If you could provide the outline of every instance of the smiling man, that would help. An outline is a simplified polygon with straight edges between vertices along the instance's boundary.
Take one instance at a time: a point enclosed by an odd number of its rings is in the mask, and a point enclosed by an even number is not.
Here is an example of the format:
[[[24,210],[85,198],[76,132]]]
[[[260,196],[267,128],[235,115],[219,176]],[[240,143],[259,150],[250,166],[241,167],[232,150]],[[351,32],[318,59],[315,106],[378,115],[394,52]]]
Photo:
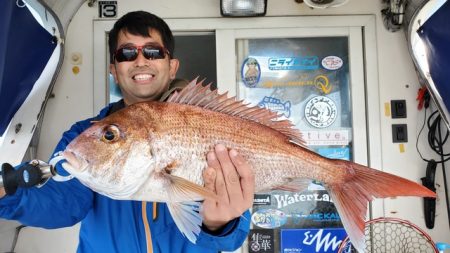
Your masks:
[[[117,44],[117,48],[112,54],[111,58],[113,61],[110,65],[110,73],[114,76],[115,82],[119,84],[124,100],[127,105],[143,101],[154,100],[158,100],[163,93],[168,90],[169,83],[175,78],[179,63],[177,59],[172,58],[171,51],[173,52],[173,45],[168,45],[170,50],[165,47],[160,33],[155,29],[148,28],[148,38],[141,35],[134,35],[138,31],[127,30],[123,29],[119,31],[116,43],[110,43],[110,48],[116,48],[113,44]],[[117,36],[111,33],[111,37]]]

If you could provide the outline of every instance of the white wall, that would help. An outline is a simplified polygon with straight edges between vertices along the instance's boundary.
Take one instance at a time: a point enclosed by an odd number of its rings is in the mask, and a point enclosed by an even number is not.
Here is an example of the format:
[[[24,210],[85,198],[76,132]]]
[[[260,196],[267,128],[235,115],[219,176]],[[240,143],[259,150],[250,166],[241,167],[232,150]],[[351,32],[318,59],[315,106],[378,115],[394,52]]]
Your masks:
[[[309,9],[303,4],[298,4],[293,0],[270,0],[268,4],[266,16],[336,15],[367,14],[374,14],[377,18],[378,69],[380,98],[381,136],[371,136],[371,138],[381,138],[383,170],[420,182],[420,177],[424,177],[426,164],[419,157],[415,149],[415,140],[423,119],[422,112],[417,112],[416,93],[419,86],[412,62],[408,53],[404,32],[390,33],[384,29],[380,15],[381,1],[367,0],[352,0],[346,6],[334,9],[316,10]],[[45,115],[38,154],[39,158],[44,159],[48,157],[62,133],[66,129],[74,122],[92,116],[93,100],[92,92],[93,86],[93,19],[97,18],[97,6],[90,8],[84,3],[71,22],[67,33],[65,59],[54,91],[55,97],[49,101]],[[164,18],[203,17],[220,17],[219,0],[167,0],[163,1],[133,0],[119,0],[119,16],[129,11],[143,9],[154,13]],[[20,236],[27,237],[27,241],[21,238],[17,247],[22,252],[73,252],[76,245],[78,231],[77,227],[45,233],[38,229],[29,228]],[[387,200],[385,205],[386,215],[409,220],[423,228],[425,227],[423,218],[422,203],[419,198],[397,198]],[[437,173],[438,194],[439,194],[435,229],[427,231],[435,241],[445,241],[450,244],[450,236],[445,205],[441,169]],[[384,104],[393,99],[407,99],[408,119],[394,120],[384,115]],[[409,142],[404,145],[405,151],[401,152],[398,144],[393,144],[391,140],[391,127],[392,123],[407,123]],[[82,62],[78,75],[72,72],[73,65],[70,60],[73,53],[82,53]],[[420,147],[426,157],[430,157],[427,144],[421,138]],[[42,240],[43,236],[50,239]]]

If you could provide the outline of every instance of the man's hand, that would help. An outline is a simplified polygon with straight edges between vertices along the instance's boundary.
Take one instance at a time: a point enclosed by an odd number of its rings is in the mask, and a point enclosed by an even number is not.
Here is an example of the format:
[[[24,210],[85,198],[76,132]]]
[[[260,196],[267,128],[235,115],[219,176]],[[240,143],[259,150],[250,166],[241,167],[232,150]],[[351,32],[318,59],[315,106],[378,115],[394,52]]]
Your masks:
[[[253,171],[242,156],[235,150],[228,151],[224,145],[218,144],[215,148],[215,152],[209,152],[207,156],[208,167],[203,174],[205,187],[217,194],[218,199],[205,199],[203,206],[203,223],[209,230],[214,231],[219,229],[235,218],[239,217],[248,209],[252,206],[254,195],[254,190],[255,184]]]
[[[0,198],[4,197],[6,194],[6,193],[3,187],[0,187]]]

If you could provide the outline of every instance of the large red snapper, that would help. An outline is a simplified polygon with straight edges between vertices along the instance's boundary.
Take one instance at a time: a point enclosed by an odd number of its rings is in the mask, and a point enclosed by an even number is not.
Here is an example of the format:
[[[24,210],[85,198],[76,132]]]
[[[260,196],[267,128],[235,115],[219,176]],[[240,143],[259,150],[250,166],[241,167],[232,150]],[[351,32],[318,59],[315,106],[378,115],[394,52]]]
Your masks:
[[[70,143],[64,153],[66,170],[95,191],[115,199],[121,199],[166,202],[171,213],[180,230],[194,243],[200,230],[201,222],[198,203],[193,201],[213,197],[212,193],[204,188],[202,174],[207,165],[206,153],[219,143],[238,150],[247,160],[254,170],[256,193],[274,189],[299,190],[313,180],[321,181],[329,192],[342,220],[343,225],[355,247],[361,251],[364,247],[364,222],[368,202],[375,197],[412,196],[435,197],[435,193],[414,182],[352,162],[325,158],[304,147],[300,132],[294,129],[289,121],[277,121],[277,115],[265,109],[247,106],[233,98],[229,98],[192,81],[184,90],[174,95],[166,102],[145,102],[131,105],[95,123]]]

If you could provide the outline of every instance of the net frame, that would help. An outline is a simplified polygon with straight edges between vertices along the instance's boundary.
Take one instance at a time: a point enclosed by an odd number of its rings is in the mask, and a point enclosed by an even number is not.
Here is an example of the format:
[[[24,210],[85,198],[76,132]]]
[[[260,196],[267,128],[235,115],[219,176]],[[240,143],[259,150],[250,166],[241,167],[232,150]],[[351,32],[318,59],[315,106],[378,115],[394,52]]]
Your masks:
[[[439,252],[430,236],[423,230],[416,225],[406,220],[388,217],[382,217],[367,221],[365,224],[366,253],[428,253],[439,253]],[[348,235],[342,242],[337,253],[357,253],[356,249],[352,247]]]

